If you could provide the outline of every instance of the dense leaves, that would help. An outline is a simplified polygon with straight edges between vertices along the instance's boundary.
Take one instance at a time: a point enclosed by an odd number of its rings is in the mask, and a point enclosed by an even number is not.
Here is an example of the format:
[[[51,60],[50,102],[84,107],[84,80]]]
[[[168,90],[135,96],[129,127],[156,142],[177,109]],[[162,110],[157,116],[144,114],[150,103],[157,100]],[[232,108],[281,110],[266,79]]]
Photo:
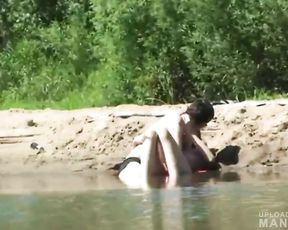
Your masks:
[[[212,99],[243,99],[254,96],[258,93],[288,93],[288,2],[284,0],[126,0],[53,0],[49,1],[39,0],[0,0],[0,95],[1,103],[7,105],[13,101],[38,102],[45,106],[52,102],[67,107],[106,105],[125,103],[175,103],[189,101],[196,97],[204,97]]]

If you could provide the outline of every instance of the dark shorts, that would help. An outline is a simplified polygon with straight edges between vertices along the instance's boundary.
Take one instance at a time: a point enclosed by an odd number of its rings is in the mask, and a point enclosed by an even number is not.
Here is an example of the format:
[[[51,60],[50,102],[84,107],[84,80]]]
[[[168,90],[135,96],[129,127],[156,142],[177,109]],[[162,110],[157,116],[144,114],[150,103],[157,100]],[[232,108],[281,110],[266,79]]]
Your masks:
[[[120,174],[121,171],[126,168],[127,165],[132,162],[136,162],[140,164],[141,164],[141,160],[139,158],[135,157],[128,157],[130,158],[126,158],[120,165],[118,170],[118,174]]]

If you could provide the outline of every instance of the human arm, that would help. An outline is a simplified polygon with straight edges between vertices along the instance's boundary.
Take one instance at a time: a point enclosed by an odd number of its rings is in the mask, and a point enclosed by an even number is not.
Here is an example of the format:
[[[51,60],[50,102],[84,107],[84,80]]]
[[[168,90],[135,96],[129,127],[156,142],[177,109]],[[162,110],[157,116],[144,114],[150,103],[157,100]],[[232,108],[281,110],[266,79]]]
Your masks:
[[[153,132],[157,132],[158,130],[167,129],[174,139],[179,147],[182,146],[182,137],[185,124],[179,113],[174,112],[170,114],[165,116],[149,127],[141,134],[136,136],[133,140],[134,147],[135,146],[142,144],[146,138],[151,138]]]
[[[204,143],[201,139],[197,137],[197,135],[192,134],[191,137],[194,144],[199,148],[200,148],[207,158],[209,162],[211,162],[215,160],[215,156],[214,155]]]

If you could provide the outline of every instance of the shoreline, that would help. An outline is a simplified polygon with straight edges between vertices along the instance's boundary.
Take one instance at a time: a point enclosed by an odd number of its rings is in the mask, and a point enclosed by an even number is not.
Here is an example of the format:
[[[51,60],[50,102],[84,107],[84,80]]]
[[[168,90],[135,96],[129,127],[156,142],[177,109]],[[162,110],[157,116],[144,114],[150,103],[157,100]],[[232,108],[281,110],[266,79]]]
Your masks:
[[[91,192],[104,191],[121,190],[129,188],[116,177],[107,172],[84,174],[76,174],[55,172],[51,173],[46,172],[38,173],[32,173],[12,175],[0,175],[0,195],[19,195],[42,194],[56,193],[75,194]],[[239,183],[248,185],[277,184],[277,183],[286,184],[288,180],[288,166],[278,166],[280,167],[258,168],[249,169],[245,168],[232,169],[220,171],[214,171],[203,173],[199,173],[191,175],[191,183],[189,186],[195,187],[204,186],[220,186],[227,185],[227,183]],[[160,186],[162,180],[158,178]]]
[[[70,174],[95,174],[106,171],[116,163],[120,162],[129,152],[132,148],[132,142],[133,138],[151,124],[159,119],[159,117],[177,109],[184,108],[184,105],[141,106],[134,105],[122,105],[114,107],[92,108],[73,110],[54,110],[50,109],[38,110],[13,109],[0,111],[0,174],[15,175],[23,173],[35,173],[64,172]],[[249,101],[231,104],[215,105],[215,117],[202,132],[202,136],[210,148],[221,149],[228,145],[236,145],[240,147],[239,162],[234,168],[244,168],[248,167],[257,168],[263,168],[288,165],[288,99],[260,101]],[[30,147],[33,142],[44,148],[45,151],[39,151]]]

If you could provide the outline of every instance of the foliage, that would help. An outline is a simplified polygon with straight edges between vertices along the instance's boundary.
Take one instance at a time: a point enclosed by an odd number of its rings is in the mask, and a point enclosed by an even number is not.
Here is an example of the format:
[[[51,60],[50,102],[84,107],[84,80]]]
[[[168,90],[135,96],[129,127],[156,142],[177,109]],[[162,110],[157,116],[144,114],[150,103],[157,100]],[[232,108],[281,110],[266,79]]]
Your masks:
[[[288,55],[288,2],[284,0],[241,0],[115,0],[111,1],[97,0],[65,0],[61,1],[27,0],[1,0],[0,9],[0,101],[7,108],[15,102],[34,103],[38,105],[70,108],[86,106],[112,105],[122,103],[175,103],[191,101],[194,97],[205,97],[211,99],[241,99],[258,97],[254,92],[262,92],[258,95],[282,95],[288,92],[288,69],[287,65]]]

